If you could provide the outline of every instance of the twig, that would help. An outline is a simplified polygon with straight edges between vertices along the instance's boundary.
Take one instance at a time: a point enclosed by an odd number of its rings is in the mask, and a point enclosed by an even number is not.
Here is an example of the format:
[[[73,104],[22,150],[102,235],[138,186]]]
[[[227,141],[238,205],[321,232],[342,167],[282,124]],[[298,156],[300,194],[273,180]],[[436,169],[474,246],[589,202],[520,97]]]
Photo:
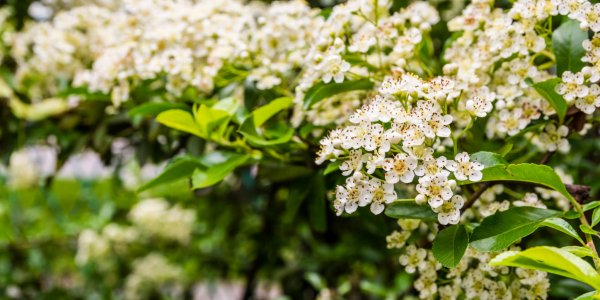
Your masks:
[[[492,182],[484,182],[478,190],[473,193],[467,200],[463,206],[462,209],[463,212],[469,209],[475,202],[486,190],[492,186]]]

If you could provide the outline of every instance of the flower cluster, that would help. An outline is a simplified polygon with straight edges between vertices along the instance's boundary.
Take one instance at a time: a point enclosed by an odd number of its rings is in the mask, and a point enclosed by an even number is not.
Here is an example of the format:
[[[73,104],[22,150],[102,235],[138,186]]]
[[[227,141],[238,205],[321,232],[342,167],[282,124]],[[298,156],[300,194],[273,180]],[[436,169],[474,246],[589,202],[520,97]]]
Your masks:
[[[178,206],[169,207],[169,203],[162,199],[146,199],[137,204],[130,210],[129,217],[131,222],[143,232],[164,239],[177,241],[181,243],[186,243],[189,241],[193,225],[196,220],[195,212],[192,210],[184,209]]]
[[[453,116],[447,112],[449,103],[458,97],[459,91],[455,86],[453,81],[443,77],[436,77],[426,82],[413,74],[405,74],[398,78],[388,78],[382,83],[379,94],[349,117],[350,124],[334,131],[321,141],[321,149],[318,154],[317,163],[321,163],[327,160],[342,160],[339,168],[347,178],[345,184],[337,187],[334,205],[338,214],[354,212],[358,206],[370,205],[372,213],[382,213],[385,204],[395,201],[397,197],[394,185],[399,183],[410,184],[416,181],[417,203],[428,203],[438,215],[441,224],[456,224],[460,218],[460,210],[464,202],[463,196],[453,194],[457,188],[455,180],[450,177],[451,173],[459,181],[469,180],[475,182],[481,180],[483,165],[472,161],[467,153],[458,153],[453,160],[441,155],[435,156],[436,149],[442,147],[442,142],[451,138],[452,130]]]
[[[76,262],[81,265],[93,262],[103,266],[103,259],[114,253],[121,255],[127,254],[133,245],[142,242],[148,238],[158,238],[169,241],[174,241],[184,244],[188,242],[191,236],[192,228],[196,220],[195,211],[188,209],[184,209],[178,206],[169,207],[168,203],[162,199],[145,199],[132,208],[129,213],[132,226],[119,225],[114,223],[108,224],[99,232],[89,229],[82,231],[79,236]]]
[[[244,4],[238,0],[215,1],[124,0],[118,5],[90,5],[76,6],[70,10],[61,11],[50,21],[29,24],[28,28],[11,39],[13,45],[12,54],[18,64],[17,80],[23,90],[27,91],[33,100],[56,95],[66,81],[76,86],[86,86],[89,90],[110,94],[115,107],[128,99],[133,89],[148,81],[161,81],[168,92],[176,96],[181,95],[188,87],[209,94],[218,83],[220,72],[230,73],[255,82],[258,89],[268,89],[283,84],[302,65],[311,41],[324,20],[303,1],[275,2],[267,7],[261,4]]]
[[[130,300],[145,299],[153,292],[153,289],[160,289],[166,295],[173,298],[181,298],[184,291],[181,283],[184,277],[183,269],[179,266],[173,264],[160,254],[156,253],[152,253],[144,257],[138,259],[133,262],[133,268],[132,273],[128,275],[125,281],[124,299]]]

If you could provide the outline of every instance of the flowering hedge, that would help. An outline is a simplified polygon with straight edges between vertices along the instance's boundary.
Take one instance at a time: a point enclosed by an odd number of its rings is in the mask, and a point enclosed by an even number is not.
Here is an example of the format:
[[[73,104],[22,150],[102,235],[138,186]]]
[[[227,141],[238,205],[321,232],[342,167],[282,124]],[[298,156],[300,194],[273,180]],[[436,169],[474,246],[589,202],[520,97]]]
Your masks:
[[[597,249],[600,202],[594,200],[600,187],[597,181],[598,121],[595,112],[600,105],[600,4],[584,0],[453,1],[449,3],[419,1],[353,0],[327,8],[317,8],[301,1],[280,2],[125,0],[120,1],[34,2],[28,10],[34,18],[19,29],[16,10],[3,9],[0,18],[2,73],[0,84],[3,121],[0,130],[2,150],[7,160],[7,189],[12,192],[33,187],[48,189],[70,163],[76,178],[86,177],[85,162],[71,162],[82,150],[94,150],[101,158],[100,168],[109,173],[125,172],[121,184],[146,199],[134,205],[123,219],[79,231],[75,263],[107,275],[117,268],[105,256],[129,257],[152,239],[168,241],[172,247],[188,247],[197,219],[196,212],[153,197],[158,189],[177,184],[190,197],[235,198],[217,211],[225,214],[248,196],[265,206],[258,214],[264,234],[253,232],[250,239],[266,242],[275,234],[271,226],[293,227],[293,217],[302,205],[308,232],[294,228],[292,236],[333,230],[326,225],[347,222],[366,240],[372,227],[397,219],[396,230],[378,226],[394,254],[380,247],[374,252],[400,258],[391,273],[408,274],[411,288],[372,287],[367,284],[333,287],[313,272],[305,276],[323,298],[344,297],[359,289],[377,297],[395,297],[410,293],[424,299],[534,299],[556,297],[600,298],[600,260]],[[151,253],[128,265],[132,272],[124,284],[122,296],[130,299],[144,294],[144,287],[195,280],[159,254]],[[246,298],[256,286],[260,265],[273,254],[257,247],[253,264],[247,268]],[[575,287],[563,293],[552,291],[570,284]],[[162,270],[156,277],[147,273],[154,268]],[[354,234],[338,226],[340,234]],[[163,197],[175,193],[167,187]]]

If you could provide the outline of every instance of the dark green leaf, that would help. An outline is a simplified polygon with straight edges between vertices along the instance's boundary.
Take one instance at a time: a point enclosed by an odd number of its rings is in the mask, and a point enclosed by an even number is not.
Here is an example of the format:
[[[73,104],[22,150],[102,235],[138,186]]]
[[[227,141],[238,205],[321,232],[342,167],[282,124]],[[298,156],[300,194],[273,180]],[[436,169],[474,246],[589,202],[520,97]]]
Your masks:
[[[402,199],[404,200],[399,200],[388,205],[385,211],[386,216],[393,218],[401,219],[416,219],[433,220],[437,220],[437,214],[431,210],[431,208],[427,205],[419,205],[411,199]]]
[[[530,80],[526,80],[528,84],[534,88],[538,94],[548,101],[557,113],[560,122],[562,124],[568,108],[568,105],[565,99],[555,91],[556,85],[561,82],[561,78],[553,78],[542,82],[534,83]]]
[[[339,170],[339,166],[341,165],[342,161],[343,160],[337,160],[333,162],[330,162],[325,169],[323,173],[325,175],[329,174],[338,170]]]
[[[307,91],[304,98],[304,108],[308,109],[320,101],[324,99],[332,96],[338,94],[350,91],[359,90],[366,90],[370,89],[375,85],[368,79],[361,79],[354,81],[346,81],[339,83],[331,82],[327,84],[320,82],[316,84]]]
[[[433,243],[432,250],[435,258],[445,267],[452,268],[458,265],[465,252],[469,242],[467,231],[463,225],[454,225],[444,229],[438,233]]]
[[[547,219],[559,216],[561,213],[557,211],[530,207],[513,207],[506,211],[500,212],[486,218],[482,221],[481,225],[475,228],[471,237],[471,245],[478,250],[482,252],[503,250],[522,238],[534,232],[543,221]]]
[[[559,26],[552,34],[552,46],[557,62],[557,72],[560,77],[564,71],[570,71],[574,73],[579,71],[583,68],[584,64],[581,59],[585,54],[585,49],[583,49],[582,42],[588,38],[588,32],[580,29],[579,21],[569,20]]]
[[[581,244],[585,244],[578,234],[576,230],[566,221],[560,218],[550,218],[540,223],[540,226],[544,226],[549,227],[562,232],[574,238],[580,242]]]
[[[526,163],[522,164],[498,165],[486,168],[482,171],[483,175],[481,182],[502,181],[511,181],[532,183],[544,186],[556,190],[564,196],[573,201],[574,200],[571,194],[569,194],[560,178],[553,169],[545,165],[541,165]],[[465,185],[463,184],[473,183],[469,181],[463,181],[458,184]]]

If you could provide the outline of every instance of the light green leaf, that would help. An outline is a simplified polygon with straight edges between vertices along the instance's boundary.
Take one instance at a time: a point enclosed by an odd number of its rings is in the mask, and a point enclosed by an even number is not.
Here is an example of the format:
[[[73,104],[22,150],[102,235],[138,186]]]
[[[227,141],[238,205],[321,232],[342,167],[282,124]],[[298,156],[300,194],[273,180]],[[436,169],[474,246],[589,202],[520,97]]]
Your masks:
[[[200,129],[204,134],[207,139],[216,138],[217,140],[220,139],[224,132],[228,123],[231,118],[231,114],[224,110],[216,109],[209,107],[202,103],[194,112],[194,119],[198,125]]]
[[[508,163],[505,158],[501,155],[497,153],[484,151],[483,151],[472,154],[471,157],[470,155],[472,161],[478,162],[482,164],[487,168],[487,167],[491,167],[497,165],[505,165]]]
[[[561,82],[561,78],[553,78],[542,82],[534,83],[530,80],[526,80],[527,83],[536,90],[537,93],[541,96],[547,101],[548,101],[557,113],[560,123],[562,124],[565,116],[568,109],[568,105],[566,101],[560,94],[556,93],[555,88],[557,84]]]
[[[580,237],[575,229],[566,221],[560,218],[552,218],[544,220],[540,224],[540,226],[543,226],[552,228],[562,232],[578,240],[581,244],[585,244],[583,240]]]
[[[600,299],[600,292],[598,291],[592,291],[581,295],[574,299],[575,300],[596,300]]]
[[[196,169],[192,176],[192,185],[193,189],[204,188],[215,184],[219,182],[228,175],[236,168],[242,165],[247,162],[250,157],[246,155],[235,154],[230,156],[228,160],[214,165],[204,170],[200,169]]]
[[[432,250],[435,258],[444,266],[450,268],[457,266],[466,251],[469,241],[467,231],[463,225],[453,225],[446,228],[439,232],[433,243]]]
[[[433,220],[437,220],[437,214],[431,210],[431,208],[427,205],[419,205],[412,199],[403,199],[392,203],[386,207],[385,211],[385,215],[392,218],[403,219],[416,219]]]
[[[582,232],[594,235],[598,235],[599,233],[590,226],[586,224],[581,224],[579,227]]]
[[[509,251],[496,256],[489,264],[493,266],[507,266],[533,269],[555,274],[577,280],[587,284],[600,291],[600,274],[583,259],[567,251],[554,247],[542,246],[540,247],[534,247],[521,252],[515,251]]]
[[[585,54],[585,49],[583,49],[582,42],[588,38],[588,32],[580,29],[579,21],[569,20],[559,26],[552,34],[552,46],[557,62],[557,72],[560,77],[564,71],[579,72],[585,64],[580,60]]]
[[[327,84],[320,82],[316,84],[307,91],[304,98],[304,108],[308,109],[320,101],[324,99],[332,96],[338,94],[350,91],[359,90],[368,90],[373,88],[374,84],[368,79],[361,79],[359,80],[351,81],[345,80],[344,82],[340,83],[331,82]]]
[[[591,226],[593,227],[600,223],[600,208],[596,208],[593,213],[592,215]]]
[[[471,245],[476,249],[483,252],[492,251],[498,251],[506,248],[522,238],[534,232],[543,221],[560,215],[560,212],[551,210],[531,207],[513,207],[506,211],[500,212],[486,218],[482,221],[481,225],[475,228],[471,237]]]
[[[264,147],[282,144],[288,142],[293,136],[294,132],[294,128],[288,128],[273,139],[269,139],[263,136],[263,133],[260,127],[262,125],[269,119],[276,114],[292,105],[292,99],[288,97],[283,97],[274,100],[267,104],[253,111],[249,117],[245,119],[240,127],[239,131],[247,140],[251,145]]]
[[[166,126],[182,131],[193,134],[197,136],[205,138],[206,136],[199,126],[196,123],[192,114],[184,110],[176,109],[164,111],[157,116],[156,120],[160,123]]]
[[[521,164],[498,165],[487,168],[482,171],[483,177],[480,182],[501,181],[511,181],[532,183],[544,186],[553,189],[557,191],[569,199],[574,201],[572,196],[566,189],[560,178],[553,169],[545,165],[540,165],[527,163]],[[471,181],[463,181],[458,183],[461,185],[472,183]]]
[[[154,116],[164,111],[174,109],[187,110],[188,106],[182,103],[162,102],[149,102],[135,107],[127,112],[131,116]]]
[[[582,206],[582,211],[585,212],[593,209],[599,206],[600,206],[600,201],[591,201],[593,202],[586,203],[586,204]]]
[[[164,171],[159,175],[139,188],[138,191],[139,192],[164,184],[174,181],[178,179],[191,176],[196,169],[201,167],[204,165],[196,158],[188,156],[176,158],[164,169]]]
[[[281,111],[288,108],[292,105],[292,99],[289,97],[283,97],[274,100],[265,105],[258,108],[252,112],[251,117],[253,118],[254,124],[257,127],[262,125],[269,119]]]
[[[560,248],[580,257],[595,257],[594,253],[591,249],[587,247],[577,246],[568,246]]]

